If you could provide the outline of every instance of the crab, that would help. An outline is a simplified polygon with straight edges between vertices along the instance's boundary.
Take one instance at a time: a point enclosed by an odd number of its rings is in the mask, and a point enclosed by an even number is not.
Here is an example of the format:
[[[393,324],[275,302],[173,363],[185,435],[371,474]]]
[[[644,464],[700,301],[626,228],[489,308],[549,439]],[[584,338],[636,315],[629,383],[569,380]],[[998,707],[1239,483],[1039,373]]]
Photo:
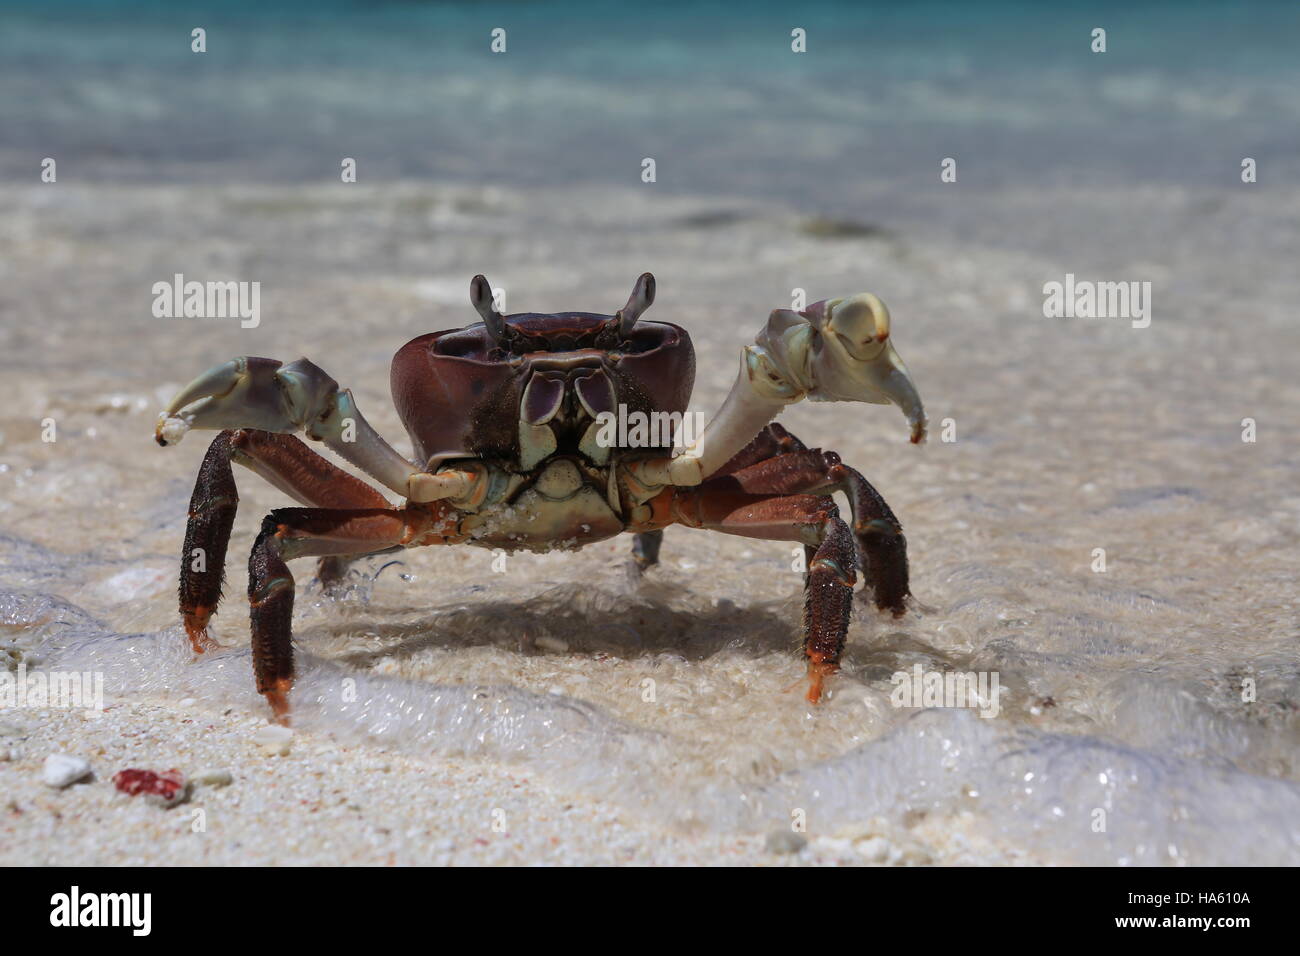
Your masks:
[[[773,421],[784,406],[802,399],[895,404],[904,412],[914,444],[924,440],[926,422],[921,400],[890,338],[890,315],[883,301],[868,293],[819,301],[799,311],[777,308],[741,358],[739,375],[722,405],[695,441],[682,445],[665,429],[611,428],[617,415],[667,416],[674,423],[687,411],[696,371],[689,333],[679,325],[641,318],[655,298],[655,279],[641,274],[625,306],[613,315],[581,312],[500,314],[484,275],[472,279],[469,296],[482,321],[413,339],[398,350],[391,365],[392,398],[414,448],[413,460],[401,455],[368,424],[348,391],[306,357],[286,364],[267,358],[241,356],[205,372],[177,394],[160,416],[154,437],[161,446],[176,444],[190,428],[219,430],[203,458],[190,504],[180,572],[180,614],[190,646],[199,655],[217,648],[207,629],[221,597],[226,552],[239,501],[231,463],[246,466],[304,506],[274,509],[263,521],[248,561],[252,659],[257,687],[276,722],[288,724],[294,672],[291,625],[295,583],[286,562],[316,556],[322,581],[336,581],[356,556],[430,545],[466,544],[509,552],[580,548],[625,532],[633,533],[633,566],[642,574],[657,562],[665,526],[676,525],[804,545],[806,561],[803,647],[808,677],[807,701],[817,703],[841,659],[859,570],[866,580],[858,599],[899,616],[910,598],[906,544],[900,523],[879,492],[834,452],[810,448]],[[294,432],[320,443],[404,501],[397,507],[378,489],[312,451]],[[847,497],[850,521],[843,520],[832,494]]]

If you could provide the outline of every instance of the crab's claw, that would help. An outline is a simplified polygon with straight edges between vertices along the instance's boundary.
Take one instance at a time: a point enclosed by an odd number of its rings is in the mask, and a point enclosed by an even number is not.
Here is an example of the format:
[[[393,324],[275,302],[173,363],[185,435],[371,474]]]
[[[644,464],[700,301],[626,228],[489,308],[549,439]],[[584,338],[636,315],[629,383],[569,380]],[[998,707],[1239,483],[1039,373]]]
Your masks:
[[[807,398],[816,401],[854,401],[897,405],[909,421],[911,442],[920,443],[926,435],[926,418],[920,397],[906,367],[890,342],[890,315],[883,302],[869,292],[817,302],[802,311],[775,309],[752,346],[745,347],[738,380],[699,440],[673,459],[651,459],[631,466],[645,486],[698,484],[725,464],[788,404]]]
[[[175,396],[160,416],[154,435],[160,445],[176,444],[190,429],[254,428],[272,432],[292,432],[307,427],[311,416],[325,409],[338,390],[337,382],[304,359],[286,366],[277,360],[255,357],[239,357],[209,370],[195,379]]]
[[[907,369],[890,341],[890,316],[886,305],[872,293],[861,293],[853,296],[817,302],[802,312],[775,310],[753,346],[746,349],[745,362],[751,386],[763,396],[788,402],[806,397],[813,401],[857,401],[878,404],[894,403],[902,410],[910,426],[910,439],[914,444],[924,440],[927,424],[921,399]]]
[[[406,495],[410,478],[417,470],[382,439],[357,410],[350,390],[341,389],[333,378],[304,357],[286,365],[274,359],[244,356],[206,371],[178,393],[160,415],[155,431],[155,440],[162,446],[178,443],[189,429],[255,429],[278,433],[302,432],[309,438],[321,442],[392,489]]]

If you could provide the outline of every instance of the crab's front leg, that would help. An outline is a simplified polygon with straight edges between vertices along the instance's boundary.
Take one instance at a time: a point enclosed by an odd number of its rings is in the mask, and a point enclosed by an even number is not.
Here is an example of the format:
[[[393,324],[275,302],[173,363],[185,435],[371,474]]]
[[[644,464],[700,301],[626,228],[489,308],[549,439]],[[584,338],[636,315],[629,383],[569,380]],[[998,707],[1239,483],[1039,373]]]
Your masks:
[[[160,445],[176,444],[190,428],[223,430],[249,428],[278,433],[304,432],[308,437],[319,441],[394,491],[406,497],[409,480],[418,470],[397,452],[369,424],[356,408],[350,391],[341,389],[333,378],[304,357],[287,365],[268,358],[238,357],[203,374],[181,391],[164,410],[156,428],[156,439]]]
[[[193,650],[199,654],[216,646],[206,629],[221,600],[227,549],[239,501],[232,463],[240,463],[303,504],[321,508],[386,508],[390,504],[378,491],[319,456],[295,437],[248,429],[221,432],[211,444],[201,466],[191,499],[181,559],[179,598],[183,624]],[[342,563],[343,559],[330,557],[323,571]]]
[[[273,510],[265,519],[249,557],[249,591],[252,655],[258,692],[265,696],[277,721],[286,725],[289,720],[289,692],[295,679],[291,629],[295,582],[286,562],[300,557],[372,554],[392,548],[456,542],[464,538],[457,533],[457,513],[446,503],[402,508],[288,508]]]
[[[739,377],[723,404],[698,440],[673,459],[652,459],[629,466],[639,482],[647,486],[693,486],[717,472],[787,405],[807,397],[814,401],[853,401],[898,405],[910,423],[912,443],[924,440],[926,421],[921,399],[903,362],[890,341],[890,316],[883,302],[868,292],[816,303],[801,312],[783,309],[774,310],[753,345],[744,349]]]

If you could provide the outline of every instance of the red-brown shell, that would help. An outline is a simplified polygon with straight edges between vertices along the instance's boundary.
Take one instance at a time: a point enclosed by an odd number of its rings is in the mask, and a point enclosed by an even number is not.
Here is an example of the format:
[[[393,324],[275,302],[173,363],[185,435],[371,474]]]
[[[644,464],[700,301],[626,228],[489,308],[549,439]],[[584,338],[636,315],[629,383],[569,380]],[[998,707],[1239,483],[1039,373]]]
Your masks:
[[[685,412],[692,392],[695,372],[694,350],[687,331],[672,323],[639,320],[625,342],[617,342],[616,323],[610,316],[575,312],[554,314],[516,314],[505,319],[515,353],[504,352],[481,322],[462,329],[425,334],[410,341],[395,354],[391,370],[392,394],[397,411],[412,440],[419,464],[452,457],[475,457],[517,460],[521,400],[532,377],[570,376],[578,393],[603,407],[601,374],[607,379],[615,400],[631,412]],[[543,380],[528,401],[536,413],[547,401],[550,387]]]

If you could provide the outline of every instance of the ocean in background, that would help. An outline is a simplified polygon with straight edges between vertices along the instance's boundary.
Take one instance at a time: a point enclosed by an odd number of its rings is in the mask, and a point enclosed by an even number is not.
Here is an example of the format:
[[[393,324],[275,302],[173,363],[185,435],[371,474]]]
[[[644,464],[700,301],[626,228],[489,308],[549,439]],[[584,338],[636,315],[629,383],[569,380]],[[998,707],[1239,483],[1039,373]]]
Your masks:
[[[364,181],[410,178],[512,186],[638,182],[643,157],[657,159],[659,188],[685,193],[778,196],[825,211],[862,214],[862,185],[889,182],[889,204],[921,202],[938,187],[939,159],[957,157],[963,187],[1161,182],[1214,186],[1236,178],[1241,156],[1256,157],[1274,181],[1300,172],[1300,5],[1292,3],[1129,3],[701,4],[325,2],[317,3],[221,3],[57,2],[5,5],[0,15],[0,177],[26,180],[44,155],[62,156],[69,179],[124,182],[295,182],[336,180],[341,156],[357,158]],[[207,53],[190,52],[190,30],[207,30]],[[1090,52],[1092,28],[1107,29],[1107,52]],[[807,30],[807,53],[791,53],[791,29]],[[494,28],[506,29],[506,53],[488,50]]]
[[[815,216],[975,241],[1012,249],[1048,249],[1103,268],[1122,258],[1158,256],[1161,236],[1135,234],[1129,223],[1079,222],[1073,234],[1043,220],[1074,214],[1049,202],[1026,210],[1002,201],[1003,190],[1034,187],[1066,191],[1145,183],[1209,188],[1237,183],[1243,156],[1257,159],[1261,185],[1298,179],[1300,164],[1300,5],[1289,3],[814,3],[700,4],[328,2],[318,3],[128,3],[6,4],[0,16],[0,176],[12,182],[33,178],[43,156],[61,157],[63,176],[79,181],[134,183],[302,183],[338,181],[341,157],[356,158],[362,183],[414,180],[513,187],[638,184],[645,157],[656,159],[656,189],[679,194],[776,198]],[[942,188],[938,169],[945,156],[957,159],[961,195]],[[207,30],[207,53],[190,52],[190,30]],[[807,53],[790,51],[795,27],[807,30]],[[1093,28],[1106,29],[1107,52],[1091,52]],[[506,30],[506,53],[489,50],[495,28]]]

